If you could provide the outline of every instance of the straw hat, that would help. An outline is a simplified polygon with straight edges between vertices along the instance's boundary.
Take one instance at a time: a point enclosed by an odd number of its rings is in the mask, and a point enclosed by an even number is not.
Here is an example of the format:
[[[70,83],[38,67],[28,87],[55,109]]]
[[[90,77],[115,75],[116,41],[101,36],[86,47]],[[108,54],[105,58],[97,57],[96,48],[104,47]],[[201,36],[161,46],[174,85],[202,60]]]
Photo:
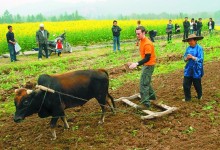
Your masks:
[[[205,37],[199,36],[194,35],[196,34],[193,34],[189,35],[189,37],[181,41],[185,42],[189,41],[187,40],[193,39],[197,41],[200,40],[201,40]]]

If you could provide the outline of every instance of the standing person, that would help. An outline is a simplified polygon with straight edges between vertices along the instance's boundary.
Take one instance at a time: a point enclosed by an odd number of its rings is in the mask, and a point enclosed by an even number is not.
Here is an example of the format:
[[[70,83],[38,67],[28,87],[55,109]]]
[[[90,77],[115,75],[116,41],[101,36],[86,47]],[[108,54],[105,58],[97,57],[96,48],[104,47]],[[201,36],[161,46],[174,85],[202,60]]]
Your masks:
[[[209,30],[210,35],[213,31],[215,26],[215,23],[212,18],[209,18],[208,26]]]
[[[154,38],[157,34],[157,31],[155,30],[150,30],[149,33],[150,40],[153,42],[155,42]],[[144,31],[147,33],[149,31]]]
[[[191,85],[193,84],[197,93],[197,97],[200,101],[202,98],[202,90],[201,79],[204,74],[203,68],[203,64],[204,56],[203,49],[198,43],[197,45],[197,41],[203,39],[203,37],[201,36],[197,36],[193,34],[189,36],[189,38],[183,40],[183,42],[188,42],[189,46],[190,47],[186,48],[186,51],[184,55],[184,60],[186,63],[186,65],[184,71],[184,75],[183,86],[185,98],[183,101],[190,101],[191,99]]]
[[[120,33],[122,29],[117,25],[117,21],[115,20],[114,19],[112,28],[113,38],[113,49],[115,53],[116,51],[116,45],[117,43],[117,48],[120,52]]]
[[[168,22],[166,30],[168,36],[167,37],[167,41],[170,42],[171,42],[172,38],[172,31],[173,27],[172,20],[169,20],[169,24]]]
[[[56,45],[56,49],[58,53],[58,56],[62,56],[62,54],[61,54],[63,47],[63,43],[62,45],[61,39],[58,39]]]
[[[194,18],[192,18],[190,24],[190,34],[193,34],[194,33],[193,30]]]
[[[141,26],[141,21],[139,19],[137,22],[137,27]]]
[[[40,25],[40,29],[36,32],[36,40],[37,44],[39,47],[38,59],[41,60],[42,60],[42,52],[43,48],[46,54],[46,58],[48,58],[48,48],[47,50],[48,45],[47,42],[49,37],[49,33],[48,31],[44,29],[44,24],[41,23]]]
[[[183,39],[189,38],[188,37],[188,36],[190,24],[188,20],[188,17],[185,17],[185,21],[183,22],[184,32]]]
[[[201,36],[202,26],[203,26],[202,22],[202,18],[199,18],[197,24],[197,34],[195,35],[200,36]]]
[[[175,27],[175,33],[178,34],[180,33],[180,27],[176,22]]]
[[[137,22],[137,27],[141,26],[141,21],[139,19]],[[140,45],[139,44],[139,39],[137,37],[136,46]],[[135,32],[136,32],[136,31],[135,30]]]
[[[196,19],[193,25],[193,31],[196,36],[197,33],[197,25],[198,21]]]
[[[129,64],[129,68],[132,69],[136,68],[138,66],[142,66],[142,72],[140,80],[140,86],[141,102],[144,104],[148,107],[150,107],[150,100],[156,100],[155,92],[154,91],[151,85],[151,81],[152,75],[154,71],[154,67],[156,63],[156,56],[153,44],[149,39],[145,36],[146,32],[145,28],[142,26],[136,28],[136,34],[138,38],[140,41],[140,53],[142,60],[138,62]]]
[[[13,29],[11,25],[8,26],[8,31],[6,35],[6,37],[7,41],[10,54],[10,58],[11,62],[13,62],[18,61],[16,57],[16,53],[15,48],[16,41],[15,40],[13,30],[12,32]]]

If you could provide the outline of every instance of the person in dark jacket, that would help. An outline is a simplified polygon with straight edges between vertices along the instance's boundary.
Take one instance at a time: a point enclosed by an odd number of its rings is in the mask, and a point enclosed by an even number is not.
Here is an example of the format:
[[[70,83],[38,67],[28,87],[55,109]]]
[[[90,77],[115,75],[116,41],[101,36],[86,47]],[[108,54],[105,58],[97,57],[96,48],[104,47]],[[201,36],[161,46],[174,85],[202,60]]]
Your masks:
[[[197,24],[197,31],[196,35],[199,36],[201,36],[202,26],[203,26],[202,22],[202,18],[199,18]]]
[[[193,24],[193,31],[196,36],[197,33],[197,25],[198,21],[196,19],[195,22]]]
[[[197,93],[197,99],[200,100],[202,99],[202,91],[201,78],[203,77],[204,73],[203,67],[204,55],[203,49],[198,43],[197,45],[197,41],[203,39],[203,37],[201,36],[196,36],[195,34],[191,34],[190,36],[189,34],[189,38],[183,40],[183,42],[188,42],[189,45],[190,46],[186,48],[186,51],[184,55],[184,60],[186,63],[186,65],[184,71],[184,75],[183,86],[185,98],[183,101],[190,101],[191,99],[191,93],[190,88],[191,90],[191,85],[193,84]]]
[[[215,26],[215,23],[212,18],[209,18],[208,26],[209,30],[210,35],[213,31]]]
[[[155,42],[155,40],[154,39],[157,34],[157,31],[155,30],[150,30],[149,33],[150,40],[153,42]],[[146,33],[148,32],[147,30]]]
[[[185,17],[185,21],[183,22],[184,32],[183,39],[189,38],[188,37],[188,35],[190,26],[190,22],[188,21],[188,17]]]
[[[10,54],[10,58],[11,62],[18,61],[16,57],[15,45],[16,43],[14,36],[14,33],[11,31],[13,30],[11,25],[8,26],[8,31],[6,35],[6,37],[7,41]]]
[[[170,42],[171,42],[172,38],[172,33],[173,27],[172,20],[169,20],[169,24],[168,22],[166,29],[167,37],[167,41]]]
[[[117,44],[117,48],[120,52],[120,33],[122,29],[117,25],[117,21],[115,20],[114,19],[112,28],[113,38],[113,49],[115,53],[116,51],[116,46]]]
[[[38,59],[41,60],[42,60],[42,50],[44,49],[46,54],[46,58],[48,58],[48,48],[47,50],[48,45],[47,42],[49,37],[49,33],[48,31],[44,29],[44,24],[41,23],[40,25],[40,29],[36,32],[36,40],[37,44],[39,47]]]
[[[175,33],[178,34],[180,33],[180,27],[176,22],[175,27]]]

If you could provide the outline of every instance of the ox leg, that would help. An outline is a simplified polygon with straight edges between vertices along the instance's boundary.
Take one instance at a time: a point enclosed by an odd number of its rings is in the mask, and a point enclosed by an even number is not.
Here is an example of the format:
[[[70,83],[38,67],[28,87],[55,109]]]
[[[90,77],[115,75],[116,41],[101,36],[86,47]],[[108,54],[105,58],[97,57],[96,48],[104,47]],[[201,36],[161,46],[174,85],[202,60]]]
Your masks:
[[[101,121],[100,119],[99,124],[103,124],[104,123],[105,115],[105,110],[106,112],[105,107],[103,104],[100,104],[102,110]]]
[[[52,135],[52,139],[50,140],[56,140],[56,138],[57,138],[55,129],[57,121],[58,121],[58,117],[54,117],[56,118],[52,118],[50,122],[51,131]]]
[[[115,115],[115,110],[113,106],[108,102],[110,101],[106,101],[108,105],[111,109],[111,110]]]
[[[69,127],[66,117],[64,116],[65,117],[61,117],[61,121],[62,120],[64,124],[64,128],[67,129],[69,129]]]
[[[106,103],[106,96],[98,96],[100,97],[96,98],[98,101],[102,110],[101,120],[99,121],[99,125],[100,124],[104,123],[105,115],[105,111],[106,111],[105,107]]]

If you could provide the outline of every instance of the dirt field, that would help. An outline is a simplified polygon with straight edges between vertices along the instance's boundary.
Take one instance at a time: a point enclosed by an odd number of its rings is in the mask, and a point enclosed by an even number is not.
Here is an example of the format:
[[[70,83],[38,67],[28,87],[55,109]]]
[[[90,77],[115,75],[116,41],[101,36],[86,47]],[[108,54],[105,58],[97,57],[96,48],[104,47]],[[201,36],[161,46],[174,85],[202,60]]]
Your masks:
[[[90,149],[94,150],[99,149],[114,150],[132,150],[136,149],[163,150],[180,149],[184,150],[191,149],[204,149],[215,150],[220,149],[220,100],[220,62],[210,62],[205,64],[205,75],[202,80],[203,88],[203,100],[201,101],[194,99],[190,102],[182,102],[183,94],[182,86],[183,70],[177,71],[171,74],[156,76],[153,79],[153,83],[157,96],[157,101],[172,106],[177,106],[179,110],[167,116],[161,118],[150,120],[146,120],[142,121],[140,118],[142,114],[131,108],[119,102],[116,103],[118,110],[115,115],[108,111],[104,125],[99,125],[98,121],[100,117],[100,108],[96,101],[92,100],[82,107],[66,110],[70,127],[70,130],[64,130],[62,122],[60,120],[56,129],[58,138],[54,141],[51,141],[51,135],[49,127],[49,118],[45,119],[41,119],[35,115],[27,118],[24,122],[17,124],[13,122],[13,116],[5,116],[0,119],[0,149],[40,149],[55,149],[53,150],[62,149],[66,150],[73,149]],[[129,96],[138,92],[138,81],[131,83],[127,83],[121,88],[115,91],[110,91],[114,98],[118,98],[124,96]],[[109,69],[111,77],[115,77],[126,72],[124,68]],[[193,96],[196,96],[193,87],[192,89]]]

